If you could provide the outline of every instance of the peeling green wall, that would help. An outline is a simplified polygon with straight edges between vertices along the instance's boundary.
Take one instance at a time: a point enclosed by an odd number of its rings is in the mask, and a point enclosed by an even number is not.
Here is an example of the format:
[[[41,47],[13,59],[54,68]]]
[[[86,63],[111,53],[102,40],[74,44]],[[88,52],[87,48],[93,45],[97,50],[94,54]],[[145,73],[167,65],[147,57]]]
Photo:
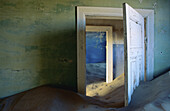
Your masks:
[[[156,5],[155,12],[155,36],[154,45],[155,43],[154,52],[154,68],[155,68],[154,72],[154,76],[157,76],[162,73],[166,71],[170,70],[170,0],[159,0]]]
[[[124,1],[128,3],[135,8],[140,8],[155,9],[155,64],[155,75],[157,75],[163,71],[167,70],[170,66],[170,50],[169,45],[170,37],[170,16],[169,12],[170,8],[170,1],[168,0],[111,0],[45,0],[0,0],[0,97],[4,97],[45,84],[51,84],[73,90],[76,90],[76,49],[75,19],[75,6],[93,6],[110,7],[114,7],[121,8]],[[142,1],[141,3],[138,1]]]

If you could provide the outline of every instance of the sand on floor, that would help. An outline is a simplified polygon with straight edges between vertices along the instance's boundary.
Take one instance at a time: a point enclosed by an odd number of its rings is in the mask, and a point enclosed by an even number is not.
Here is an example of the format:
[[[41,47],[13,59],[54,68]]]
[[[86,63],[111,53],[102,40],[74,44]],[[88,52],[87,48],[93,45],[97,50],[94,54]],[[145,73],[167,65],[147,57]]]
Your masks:
[[[155,78],[154,80],[145,82],[141,82],[139,86],[134,92],[132,96],[132,98],[131,102],[127,108],[126,108],[126,110],[130,111],[132,110],[137,111],[170,111],[170,71],[164,74],[159,77]],[[121,110],[124,111],[125,109],[123,109]]]
[[[57,88],[48,86],[43,86],[32,89],[3,99],[0,103],[0,111],[170,111],[170,72],[167,72],[161,76],[151,81],[147,82],[143,82],[137,87],[132,96],[132,100],[128,107],[119,108],[115,108],[113,103],[110,104],[111,106],[109,107],[109,103],[98,100],[92,97],[88,97],[71,91]],[[120,93],[119,90],[118,92],[114,92],[116,93]]]
[[[89,84],[101,82],[105,82],[106,80],[106,63],[89,63],[87,64],[86,65],[86,84],[88,85]]]
[[[121,104],[123,108],[124,104],[124,74],[121,74],[121,75],[110,83],[103,82],[93,83],[86,86],[86,96],[94,97],[95,98],[100,100],[101,101],[102,101],[109,103],[107,104],[116,103],[120,105],[116,107],[121,107]]]
[[[106,63],[89,63],[91,64],[86,64],[86,84],[86,96],[92,97],[101,101],[108,103],[106,106],[107,107],[113,106],[115,104],[114,106],[116,107],[123,107],[124,105],[124,74],[122,74],[115,79],[110,83],[106,83]]]

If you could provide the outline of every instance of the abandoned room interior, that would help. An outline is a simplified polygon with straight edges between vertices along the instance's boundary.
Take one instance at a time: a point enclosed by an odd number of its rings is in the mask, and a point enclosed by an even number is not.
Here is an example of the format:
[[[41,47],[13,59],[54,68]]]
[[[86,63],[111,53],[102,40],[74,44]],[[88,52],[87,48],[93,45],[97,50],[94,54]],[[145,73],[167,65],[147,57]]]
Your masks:
[[[49,0],[0,0],[0,111],[170,111],[170,48],[169,44],[170,38],[170,0]]]

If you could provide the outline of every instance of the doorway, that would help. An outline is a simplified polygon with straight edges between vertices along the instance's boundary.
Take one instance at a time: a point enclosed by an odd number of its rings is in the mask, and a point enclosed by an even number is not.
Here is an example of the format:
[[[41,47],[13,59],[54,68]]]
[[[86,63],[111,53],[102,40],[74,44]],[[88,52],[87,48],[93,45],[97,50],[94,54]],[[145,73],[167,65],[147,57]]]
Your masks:
[[[113,8],[95,7],[77,7],[77,15],[76,19],[77,27],[77,82],[78,92],[85,95],[86,93],[86,41],[85,37],[86,29],[86,19],[88,16],[99,17],[106,18],[104,17],[109,17],[113,19],[122,19],[123,17],[123,12],[121,8]],[[153,55],[154,37],[154,24],[153,19],[154,21],[154,15],[153,10],[148,10],[138,9],[137,11],[144,17],[146,18],[146,27],[147,45],[147,56],[146,61],[147,59],[146,66],[146,78],[147,80],[151,80],[153,77],[153,64],[154,66]],[[130,100],[128,102],[127,95],[129,93],[125,93],[125,105],[127,105],[128,104]],[[127,80],[125,83],[126,87],[127,85]],[[127,91],[127,88],[126,89]]]
[[[94,73],[99,74],[98,77],[102,79],[106,82],[109,83],[111,82],[113,78],[113,73],[112,75],[113,69],[113,65],[112,60],[113,62],[113,57],[112,48],[113,50],[112,43],[113,42],[112,35],[112,27],[110,26],[95,26],[95,24],[88,24],[88,20],[85,21],[87,21],[86,28],[86,75],[88,71],[89,73],[89,74],[94,72]],[[102,69],[101,71],[103,73],[100,73],[100,71],[96,71],[99,70]],[[94,65],[94,70],[92,69],[91,69]],[[101,68],[98,67],[102,66],[101,67]],[[93,72],[91,71],[93,70]],[[93,79],[92,77],[91,79]]]
[[[109,102],[111,102],[110,103],[114,101],[116,103],[123,104],[124,102],[124,53],[124,49],[123,42],[124,44],[123,35],[123,21],[120,19],[113,19],[110,17],[101,17],[89,16],[87,17],[86,18],[86,96],[88,96],[93,97],[102,101]],[[112,73],[110,74],[110,78],[107,74],[110,67]],[[114,100],[116,97],[119,101]],[[118,93],[116,93],[116,90],[119,90]],[[110,56],[110,58],[107,57]],[[89,60],[92,59],[91,61]]]

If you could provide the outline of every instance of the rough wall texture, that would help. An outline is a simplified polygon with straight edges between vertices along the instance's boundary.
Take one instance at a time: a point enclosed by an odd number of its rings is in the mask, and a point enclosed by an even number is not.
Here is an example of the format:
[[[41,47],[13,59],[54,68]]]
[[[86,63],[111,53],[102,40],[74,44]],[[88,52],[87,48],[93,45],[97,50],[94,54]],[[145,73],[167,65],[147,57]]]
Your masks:
[[[170,28],[169,23],[170,17],[169,13],[170,7],[170,0],[104,0],[38,0],[0,0],[0,97],[8,96],[22,91],[27,90],[40,85],[47,84],[52,84],[60,87],[60,86],[74,90],[76,90],[76,46],[75,23],[75,6],[90,6],[113,7],[122,8],[122,3],[126,2],[130,5],[135,8],[141,8],[154,9],[155,11],[155,68],[155,76],[162,72],[166,70],[170,67],[170,59],[169,61],[170,53],[169,43],[170,39]]]
[[[86,64],[91,63],[106,63],[106,32],[86,32]]]
[[[170,40],[170,0],[157,0],[159,1],[155,2],[155,9],[154,7],[155,13],[155,36],[154,45],[155,43],[154,50],[154,76],[157,76],[162,73],[166,71],[170,70],[170,44],[169,46]]]
[[[71,4],[77,3],[76,1],[72,3],[66,2],[51,1],[41,0],[25,0],[27,1],[19,0],[1,0],[0,3],[0,97],[6,96],[44,84],[51,84],[60,87],[68,88],[76,91],[76,42],[74,13],[75,15],[74,8]]]

